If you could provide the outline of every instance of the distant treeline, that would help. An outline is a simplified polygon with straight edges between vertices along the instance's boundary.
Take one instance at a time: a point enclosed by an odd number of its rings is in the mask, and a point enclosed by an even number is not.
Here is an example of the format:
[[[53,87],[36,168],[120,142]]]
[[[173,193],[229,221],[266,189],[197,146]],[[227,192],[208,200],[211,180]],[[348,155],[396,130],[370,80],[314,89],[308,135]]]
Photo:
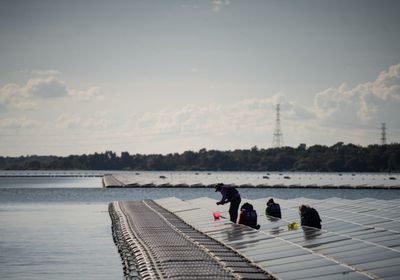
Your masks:
[[[71,155],[66,157],[48,156],[42,156],[0,157],[0,169],[7,170],[141,170],[178,171],[182,170],[203,171],[308,171],[331,172],[400,172],[400,144],[360,146],[340,142],[332,146],[314,145],[307,148],[305,144],[301,144],[296,148],[288,147],[264,149],[260,149],[256,147],[246,150],[223,151],[202,149],[197,152],[187,151],[180,154],[176,153],[167,155],[153,154],[148,155],[136,154],[132,155],[127,152],[122,152],[120,156],[111,151],[86,155]]]

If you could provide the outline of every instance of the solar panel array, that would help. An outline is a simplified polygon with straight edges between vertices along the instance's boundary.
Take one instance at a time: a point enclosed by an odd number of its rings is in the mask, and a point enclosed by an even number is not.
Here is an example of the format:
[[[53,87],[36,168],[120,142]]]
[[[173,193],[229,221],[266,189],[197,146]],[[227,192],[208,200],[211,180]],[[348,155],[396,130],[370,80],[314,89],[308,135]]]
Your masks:
[[[242,203],[249,202],[254,206],[258,214],[258,223],[262,226],[258,231],[242,225],[234,225],[226,219],[214,221],[212,213],[219,212],[221,216],[229,218],[228,205],[217,206],[214,199],[205,197],[184,201],[174,198],[169,198],[154,200],[158,204],[177,215],[188,224],[232,248],[278,278],[285,279],[400,279],[400,200],[383,201],[370,198],[354,200],[334,198],[319,200],[300,198],[288,200],[274,199],[280,204],[282,212],[282,219],[273,218],[265,215],[266,201],[270,198],[262,198],[254,200],[242,199]],[[322,230],[306,227],[300,227],[296,230],[288,230],[288,224],[294,222],[301,223],[297,207],[302,204],[308,204],[318,210],[322,220]]]
[[[278,173],[274,172],[270,173],[260,172],[117,172],[103,176],[103,183],[105,187],[209,187],[221,182],[235,186],[246,187],[285,187],[346,188],[400,188],[400,174],[387,174],[381,173],[377,174],[367,173],[304,173],[296,172]]]

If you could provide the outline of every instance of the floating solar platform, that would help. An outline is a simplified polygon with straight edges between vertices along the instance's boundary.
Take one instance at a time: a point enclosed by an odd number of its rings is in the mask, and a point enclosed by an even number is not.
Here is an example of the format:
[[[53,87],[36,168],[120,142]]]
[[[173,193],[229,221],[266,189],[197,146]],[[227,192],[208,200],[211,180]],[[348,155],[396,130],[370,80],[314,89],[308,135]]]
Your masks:
[[[59,178],[68,177],[66,178],[85,177],[103,177],[105,172],[101,171],[96,171],[92,170],[88,171],[82,170],[65,170],[61,171],[57,170],[0,170],[0,178],[28,177],[39,178],[51,178],[55,177]]]
[[[118,247],[123,261],[125,278],[130,279],[231,279],[273,279],[273,277],[241,255],[185,223],[174,214],[152,201],[131,201],[129,202],[117,202],[110,204],[110,214],[112,218],[114,240]],[[175,210],[179,212],[190,210],[195,211],[199,209],[184,205],[176,199],[171,199]],[[229,226],[235,226],[229,222],[224,221]]]
[[[281,206],[282,220],[264,215],[267,198],[252,200],[242,198],[242,203],[251,202],[258,213],[258,222],[261,226],[259,231],[243,225],[232,224],[229,220],[228,205],[216,205],[216,200],[204,197],[185,201],[172,197],[143,202],[114,202],[110,207],[110,212],[113,219],[114,238],[117,244],[126,244],[119,247],[126,264],[125,271],[141,278],[150,275],[150,279],[273,279],[400,279],[400,200],[383,201],[370,198],[366,199],[350,200],[335,198],[320,200],[301,198],[288,200],[274,199]],[[322,220],[322,230],[301,226],[296,230],[289,230],[287,224],[294,222],[300,223],[298,209],[300,204],[308,204],[318,210]],[[219,212],[222,219],[214,220],[213,212]],[[152,212],[149,217],[143,218],[144,213]],[[118,231],[121,237],[116,238]],[[129,267],[135,268],[129,272]]]
[[[205,187],[211,187],[220,182],[243,188],[362,188],[366,189],[377,188],[395,189],[400,187],[400,174],[387,174],[381,173],[377,174],[351,173],[342,174],[340,173],[298,173],[294,172],[286,173],[273,173],[255,172],[117,172],[113,174],[108,174],[103,177],[103,187],[183,187],[187,188],[190,187],[196,188]]]
[[[232,279],[236,277],[246,279],[312,279],[400,279],[400,200],[383,201],[372,199],[349,200],[336,198],[321,200],[302,198],[287,200],[274,199],[281,205],[282,219],[278,219],[264,215],[267,198],[252,200],[242,199],[242,202],[251,202],[258,213],[258,222],[261,226],[260,231],[241,225],[234,224],[229,221],[228,205],[216,205],[216,200],[205,197],[185,201],[175,198],[166,198],[144,202],[124,202],[112,203],[110,212],[113,219],[114,236],[120,231],[120,238],[115,238],[117,244],[126,244],[120,247],[121,255],[125,254],[125,271],[132,267],[141,272],[133,275],[152,275],[153,279],[162,279],[169,275],[170,279],[193,279],[184,277],[197,275],[195,279]],[[309,204],[318,210],[322,220],[322,230],[301,226],[296,230],[289,230],[287,224],[294,222],[300,223],[298,209],[300,204]],[[154,217],[144,218],[145,222],[137,222],[137,217],[141,217],[150,211]],[[214,221],[213,212],[219,212],[222,218]],[[135,262],[135,258],[142,262],[141,267]],[[180,258],[187,260],[184,264],[179,262]],[[173,265],[176,260],[178,269]],[[170,272],[161,272],[169,268]],[[188,242],[188,249],[183,241]],[[158,271],[162,277],[157,278]],[[199,268],[204,265],[208,268]],[[171,233],[171,227],[175,233]]]

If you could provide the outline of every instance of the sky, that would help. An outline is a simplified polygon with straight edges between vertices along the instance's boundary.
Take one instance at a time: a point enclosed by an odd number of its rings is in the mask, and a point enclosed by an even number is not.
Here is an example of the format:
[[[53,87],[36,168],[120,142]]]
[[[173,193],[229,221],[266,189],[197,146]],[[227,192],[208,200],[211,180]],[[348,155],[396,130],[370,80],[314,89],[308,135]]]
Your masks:
[[[380,144],[381,123],[387,123],[387,143],[400,142],[400,128],[400,2],[384,0],[295,0],[291,1],[243,0],[126,0],[120,1],[78,0],[1,0],[0,5],[0,156],[85,154],[108,151],[150,154],[157,153],[163,154],[203,149],[227,150],[271,147],[276,126],[276,103],[281,107],[281,127],[284,145],[295,147],[304,142],[307,146],[318,144],[331,145],[340,142],[362,145]]]

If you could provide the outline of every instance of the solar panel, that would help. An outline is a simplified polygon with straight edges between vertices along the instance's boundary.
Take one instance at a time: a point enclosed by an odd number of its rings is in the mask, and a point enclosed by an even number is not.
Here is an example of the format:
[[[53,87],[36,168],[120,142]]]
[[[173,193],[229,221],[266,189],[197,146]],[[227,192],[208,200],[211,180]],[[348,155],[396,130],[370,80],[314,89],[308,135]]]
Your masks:
[[[208,198],[199,198],[185,201],[192,206],[180,205],[172,208],[173,201],[170,201],[170,207],[179,216],[190,224],[196,224],[197,228],[219,241],[238,251],[260,266],[273,273],[283,279],[369,279],[366,275],[358,273],[354,270],[365,270],[379,277],[391,277],[395,275],[400,276],[400,235],[400,231],[388,229],[400,229],[400,223],[392,218],[400,216],[394,212],[400,210],[400,200],[392,201],[388,204],[389,209],[382,211],[377,207],[381,207],[385,203],[374,199],[352,200],[346,200],[337,198],[324,200],[304,199],[283,200],[275,199],[281,206],[283,219],[272,219],[265,216],[265,204],[268,198],[261,198],[254,200],[242,199],[250,202],[256,208],[258,215],[258,222],[261,226],[259,231],[240,225],[235,225],[224,219],[219,222],[214,222],[211,213],[218,210],[228,218],[227,205],[222,207],[215,204],[216,200]],[[322,219],[322,230],[301,227],[297,230],[288,230],[287,224],[295,221],[300,224],[298,206],[305,203],[314,204]]]
[[[314,268],[306,268],[301,270],[286,272],[280,273],[280,277],[283,279],[309,279],[313,277],[319,276],[323,276],[335,274],[339,274],[348,273],[352,271],[352,270],[346,267],[338,265],[332,265],[330,266],[326,266]]]

